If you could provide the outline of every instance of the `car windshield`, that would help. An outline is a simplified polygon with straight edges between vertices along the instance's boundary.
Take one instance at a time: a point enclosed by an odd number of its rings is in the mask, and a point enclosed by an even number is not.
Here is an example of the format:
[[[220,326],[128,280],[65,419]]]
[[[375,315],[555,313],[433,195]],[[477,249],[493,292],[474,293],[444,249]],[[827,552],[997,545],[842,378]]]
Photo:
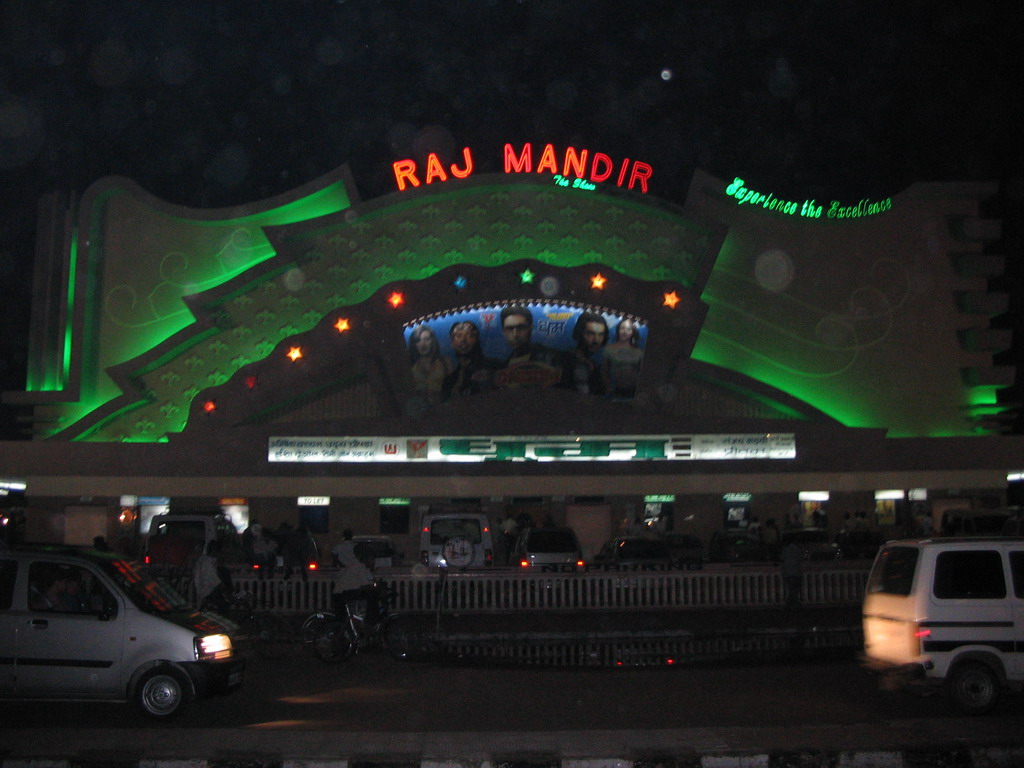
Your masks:
[[[537,530],[530,534],[527,541],[527,548],[531,551],[541,553],[570,552],[576,550],[576,544],[573,535],[567,531],[553,531]]]
[[[915,571],[919,556],[919,549],[912,547],[890,547],[883,550],[872,570],[867,585],[867,592],[872,593],[882,593],[898,595],[909,595],[912,585]]]
[[[153,614],[161,614],[190,609],[190,605],[177,591],[161,578],[156,577],[147,567],[138,562],[115,558],[98,562],[104,571],[120,585],[136,607],[145,612]]]

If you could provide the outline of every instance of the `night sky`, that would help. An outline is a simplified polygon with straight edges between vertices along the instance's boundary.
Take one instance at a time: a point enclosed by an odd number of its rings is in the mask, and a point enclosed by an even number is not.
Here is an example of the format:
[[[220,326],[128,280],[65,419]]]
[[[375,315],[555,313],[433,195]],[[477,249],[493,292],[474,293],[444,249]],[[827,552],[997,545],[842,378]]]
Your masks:
[[[643,160],[653,167],[651,194],[681,205],[695,168],[791,199],[877,199],[894,195],[915,181],[998,181],[1002,190],[986,213],[1003,219],[1003,241],[991,250],[1008,256],[1007,276],[995,286],[1011,293],[1011,312],[994,325],[1015,328],[1017,349],[997,357],[997,364],[1024,361],[1024,329],[1022,71],[1024,3],[829,2],[597,2],[593,0],[401,0],[249,0],[0,0],[0,390],[24,390],[37,199],[50,190],[81,191],[111,173],[130,177],[154,195],[181,206],[212,208],[251,202],[293,190],[347,162],[364,201],[393,190],[392,161],[473,147],[478,173],[496,169],[504,142],[567,145]],[[21,438],[14,408],[0,408],[0,439]],[[1022,390],[1014,387],[1005,400],[1020,400]]]

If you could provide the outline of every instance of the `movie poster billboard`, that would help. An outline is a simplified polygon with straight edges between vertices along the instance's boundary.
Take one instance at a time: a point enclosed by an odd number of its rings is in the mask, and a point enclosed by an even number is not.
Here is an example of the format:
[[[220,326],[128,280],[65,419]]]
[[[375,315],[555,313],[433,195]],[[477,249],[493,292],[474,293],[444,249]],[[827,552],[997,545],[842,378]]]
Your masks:
[[[640,319],[601,308],[577,306],[555,302],[510,302],[455,310],[410,322],[404,331],[416,393],[432,404],[495,390],[556,387],[615,400],[631,400],[635,395],[648,334],[647,324]]]

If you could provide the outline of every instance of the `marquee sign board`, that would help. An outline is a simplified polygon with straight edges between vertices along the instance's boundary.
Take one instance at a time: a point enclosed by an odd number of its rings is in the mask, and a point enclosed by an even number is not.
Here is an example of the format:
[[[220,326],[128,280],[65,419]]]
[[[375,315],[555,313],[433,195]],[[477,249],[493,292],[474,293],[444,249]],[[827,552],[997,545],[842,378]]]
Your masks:
[[[290,463],[369,463],[474,462],[497,461],[653,461],[770,459],[775,460],[795,459],[796,455],[795,433],[771,433],[767,434],[740,434],[545,436],[326,436],[296,437],[278,436],[269,438],[268,461]]]

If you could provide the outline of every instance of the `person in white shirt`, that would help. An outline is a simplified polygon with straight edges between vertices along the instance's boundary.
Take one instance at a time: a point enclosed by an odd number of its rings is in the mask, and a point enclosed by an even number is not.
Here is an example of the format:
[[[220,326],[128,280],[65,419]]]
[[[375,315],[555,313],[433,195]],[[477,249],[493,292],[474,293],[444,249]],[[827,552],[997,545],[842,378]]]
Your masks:
[[[228,602],[225,585],[221,577],[219,558],[221,543],[217,540],[211,540],[207,545],[205,552],[197,558],[193,569],[193,584],[196,594],[197,606],[201,608],[204,604],[216,608],[225,608]]]
[[[365,619],[368,626],[375,626],[380,615],[379,595],[371,568],[373,560],[373,554],[366,545],[358,544],[354,546],[354,558],[339,567],[332,584],[332,605],[338,617],[345,614],[346,604],[357,601],[366,601],[367,606]]]

